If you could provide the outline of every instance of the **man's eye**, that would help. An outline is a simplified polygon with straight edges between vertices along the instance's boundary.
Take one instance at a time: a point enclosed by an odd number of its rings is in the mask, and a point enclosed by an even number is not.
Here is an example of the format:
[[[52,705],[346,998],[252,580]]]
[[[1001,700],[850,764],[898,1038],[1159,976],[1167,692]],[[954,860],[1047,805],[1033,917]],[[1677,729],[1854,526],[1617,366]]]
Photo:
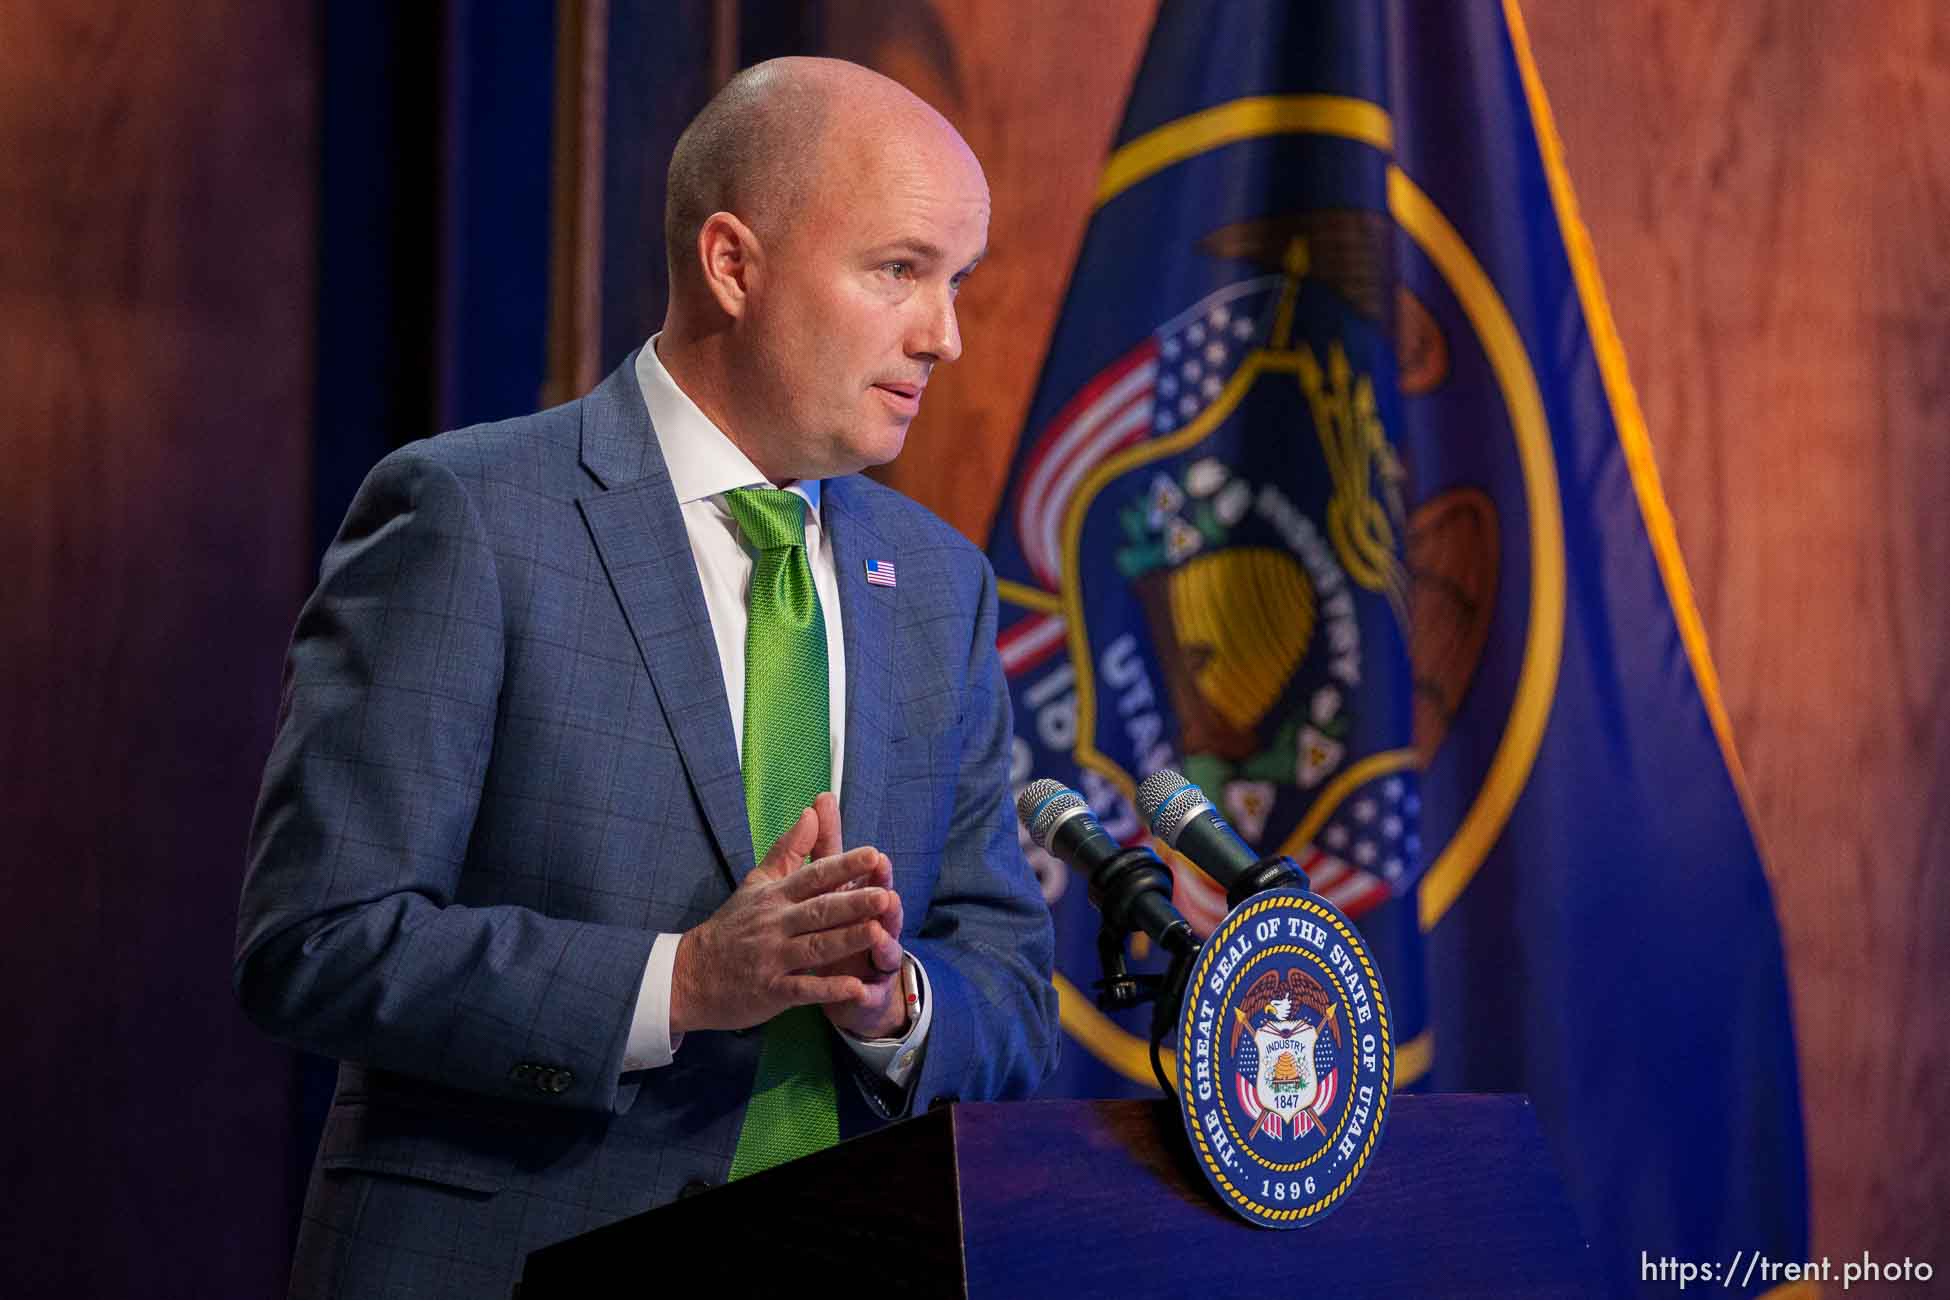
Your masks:
[[[896,261],[884,264],[882,269],[896,278],[904,279],[909,277],[913,271],[910,263]]]

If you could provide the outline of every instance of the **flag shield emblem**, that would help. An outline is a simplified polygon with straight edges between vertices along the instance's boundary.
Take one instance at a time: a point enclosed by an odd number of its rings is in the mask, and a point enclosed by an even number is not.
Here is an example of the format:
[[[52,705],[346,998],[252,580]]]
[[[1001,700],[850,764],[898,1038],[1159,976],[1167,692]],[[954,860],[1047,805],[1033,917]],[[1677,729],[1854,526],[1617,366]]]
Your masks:
[[[1319,1128],[1319,1114],[1331,1106],[1339,1088],[1334,1049],[1343,1035],[1337,1015],[1338,1006],[1297,966],[1285,972],[1269,971],[1244,999],[1234,1035],[1236,1068],[1235,1083],[1241,1108],[1253,1118],[1253,1130],[1280,1139]]]
[[[1365,320],[1333,287],[1312,279],[1305,236],[1286,233],[1284,246],[1264,250],[1282,268],[1223,287],[1171,320],[1084,390],[1110,390],[1122,375],[1136,375],[1140,436],[1093,465],[1065,497],[1032,476],[1029,493],[1062,519],[1022,518],[1030,544],[1053,538],[1052,569],[1065,599],[1078,711],[1078,760],[1123,789],[1162,765],[1175,764],[1225,806],[1262,851],[1308,856],[1308,836],[1333,810],[1388,774],[1405,795],[1413,781],[1408,704],[1402,467],[1387,437],[1395,384],[1391,348],[1379,320]],[[1414,826],[1399,794],[1389,820],[1376,819],[1359,865],[1339,864],[1336,901],[1356,914],[1414,881]],[[1215,892],[1193,886],[1178,897],[1202,930],[1225,912]],[[1074,474],[1075,458],[1061,455],[1073,425],[1052,428],[1046,474]],[[1377,231],[1363,252],[1377,275],[1388,252]],[[1367,760],[1369,779],[1345,780]],[[1308,229],[1304,216],[1282,228]]]

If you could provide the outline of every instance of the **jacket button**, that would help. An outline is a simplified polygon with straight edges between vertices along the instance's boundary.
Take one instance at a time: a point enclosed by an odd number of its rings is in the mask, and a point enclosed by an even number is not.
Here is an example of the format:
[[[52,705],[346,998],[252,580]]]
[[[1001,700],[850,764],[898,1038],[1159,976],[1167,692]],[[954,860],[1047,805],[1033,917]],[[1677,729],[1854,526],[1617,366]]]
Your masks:
[[[531,1064],[524,1062],[514,1066],[510,1072],[511,1081],[524,1084],[529,1083],[535,1067]]]
[[[558,1095],[566,1091],[572,1085],[574,1076],[570,1070],[564,1069],[558,1069],[549,1072],[543,1086],[548,1093]]]
[[[715,1185],[708,1179],[699,1178],[687,1181],[679,1190],[677,1199],[685,1199],[712,1189]]]

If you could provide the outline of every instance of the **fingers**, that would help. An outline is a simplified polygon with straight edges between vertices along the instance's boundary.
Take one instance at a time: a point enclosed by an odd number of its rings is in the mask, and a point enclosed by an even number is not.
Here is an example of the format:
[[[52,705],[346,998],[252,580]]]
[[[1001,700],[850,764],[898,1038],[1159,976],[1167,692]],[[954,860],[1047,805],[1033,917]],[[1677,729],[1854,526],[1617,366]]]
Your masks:
[[[828,1001],[823,1007],[826,1018],[837,1027],[861,1038],[880,1038],[900,1035],[907,1020],[906,1010],[900,996],[898,982],[889,980],[863,982],[856,997]]]
[[[828,966],[845,958],[865,952],[885,933],[874,920],[869,919],[846,925],[799,934],[786,942],[783,948],[789,966],[794,970]]]
[[[839,889],[850,882],[868,875],[876,869],[881,855],[871,847],[863,847],[832,857],[827,857],[807,864],[785,878],[781,885],[782,895],[790,901],[798,902]]]
[[[904,955],[899,942],[905,918],[889,857],[869,845],[842,852],[838,801],[829,791],[800,814],[719,910],[685,936],[673,974],[671,1024],[685,1028],[740,1028],[764,1021],[789,1006],[821,1005],[841,1027],[882,1023]]]
[[[787,936],[808,935],[878,918],[898,905],[898,897],[888,890],[880,889],[838,891],[790,905],[780,911],[779,920],[782,931]]]
[[[849,976],[834,976],[807,974],[796,974],[783,977],[775,986],[775,992],[793,1006],[853,1002],[858,1002],[867,996],[866,986],[859,979]]]
[[[774,879],[792,872],[812,853],[819,836],[820,828],[815,809],[808,808],[779,836],[753,874],[761,874],[763,879]]]
[[[878,922],[882,927],[882,934],[874,940],[869,949],[870,957],[876,974],[883,978],[890,978],[903,968],[904,951],[897,938],[886,931],[886,921],[884,917]]]
[[[902,933],[904,922],[904,908],[898,893],[893,890],[893,875],[891,862],[885,854],[881,854],[871,883],[887,890],[893,895],[893,908],[882,916],[881,921],[894,940],[898,940]]]
[[[822,858],[834,856],[843,852],[843,845],[839,805],[836,796],[829,791],[816,796],[812,806],[817,826],[817,834],[812,850],[813,857]]]
[[[792,854],[802,858],[813,851],[819,832],[818,820],[814,810],[809,808],[801,811],[792,825],[779,838],[774,847],[775,851],[781,845],[785,845]]]
[[[904,906],[898,893],[891,889],[892,870],[890,861],[882,853],[878,867],[889,883],[886,890],[892,901],[890,906],[882,911],[877,920],[884,933],[876,939],[870,950],[870,959],[877,976],[884,978],[899,972],[903,963],[904,951],[899,941],[904,927]]]

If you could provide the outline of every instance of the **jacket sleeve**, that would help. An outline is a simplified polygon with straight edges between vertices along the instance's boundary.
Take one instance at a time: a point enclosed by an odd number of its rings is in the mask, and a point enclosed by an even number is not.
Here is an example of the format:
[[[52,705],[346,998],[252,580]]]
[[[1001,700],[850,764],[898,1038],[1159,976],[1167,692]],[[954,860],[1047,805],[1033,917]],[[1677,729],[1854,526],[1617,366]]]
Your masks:
[[[909,1101],[915,1113],[938,1101],[1022,1098],[1034,1091],[1055,1069],[1061,1036],[1052,977],[1054,938],[1051,912],[1019,847],[1011,792],[1012,708],[997,649],[997,599],[992,568],[980,558],[982,581],[967,674],[966,731],[952,818],[937,889],[918,936],[907,944],[927,970],[936,1003],[924,1060]]]
[[[321,567],[320,583],[300,613],[285,669],[280,714],[249,838],[232,983],[245,1012],[270,1034],[304,1049],[488,1095],[605,1112],[628,1107],[617,1084],[631,1012],[654,936],[644,931],[574,922],[514,906],[470,907],[455,902],[481,790],[491,762],[503,665],[503,621],[493,548],[461,478],[418,447],[389,456],[367,477]]]

